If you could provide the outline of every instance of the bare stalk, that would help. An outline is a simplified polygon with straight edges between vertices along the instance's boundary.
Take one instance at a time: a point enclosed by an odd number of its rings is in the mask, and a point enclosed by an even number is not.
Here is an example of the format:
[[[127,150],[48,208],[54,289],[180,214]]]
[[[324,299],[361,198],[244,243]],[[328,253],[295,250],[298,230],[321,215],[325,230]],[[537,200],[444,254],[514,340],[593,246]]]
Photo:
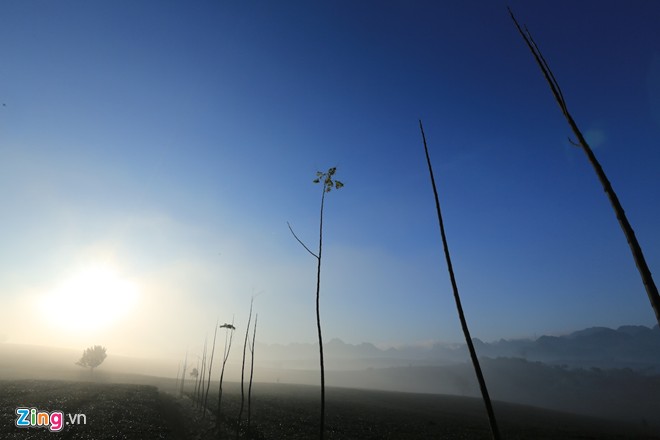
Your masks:
[[[202,402],[203,379],[205,375],[206,369],[207,342],[207,336],[205,336],[205,340],[203,353],[202,358],[202,365],[197,385],[196,402],[196,406],[202,407]]]
[[[255,317],[252,342],[250,346],[251,357],[250,374],[249,384],[248,391],[247,419],[247,431],[249,432],[250,428],[251,418],[251,397],[253,380],[254,366],[254,357],[255,345],[258,314],[256,314]]]
[[[177,373],[176,378],[175,385],[175,389],[178,389],[179,381],[179,376],[181,368],[181,362],[179,362],[178,365]]]
[[[446,262],[450,278],[456,305],[461,325],[469,351],[471,359],[478,381],[484,403],[486,407],[493,439],[499,440],[500,436],[494,412],[488,391],[468,327],[462,306],[447,242],[436,185],[429,154],[426,140],[421,120],[419,121],[431,182],[433,189],[438,219]]]
[[[185,377],[187,366],[188,349],[187,351],[186,349],[186,353],[184,361],[182,374],[180,388],[180,396],[183,396],[185,381]]]
[[[213,342],[210,360],[208,372],[208,376],[206,389],[204,398],[203,409],[203,418],[206,413],[207,404],[209,391],[210,387],[211,378],[215,347],[216,343],[216,339],[219,320],[218,320],[215,325]]]
[[[640,245],[614,190],[606,175],[569,111],[558,83],[555,77],[528,29],[525,27],[524,31],[518,23],[510,8],[509,10],[512,20],[530,50],[541,70],[564,116],[577,139],[577,143],[571,142],[582,148],[593,168],[610,202],[630,248],[633,258],[639,272],[650,302],[660,326],[660,295],[646,261]]]
[[[252,297],[250,306],[249,317],[246,329],[243,351],[242,365],[241,376],[241,403],[238,417],[237,421],[236,436],[237,440],[239,438],[242,415],[244,408],[245,397],[244,382],[245,361],[246,357],[246,352],[248,340],[248,337],[251,319],[252,314],[254,297]]]

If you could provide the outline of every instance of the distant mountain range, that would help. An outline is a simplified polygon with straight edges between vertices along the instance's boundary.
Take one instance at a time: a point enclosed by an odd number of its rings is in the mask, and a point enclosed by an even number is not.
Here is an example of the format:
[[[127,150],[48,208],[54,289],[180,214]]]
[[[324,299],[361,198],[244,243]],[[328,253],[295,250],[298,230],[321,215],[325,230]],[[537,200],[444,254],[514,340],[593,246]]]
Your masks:
[[[647,374],[660,374],[660,329],[657,325],[652,328],[639,325],[628,325],[614,329],[603,327],[594,327],[574,332],[564,336],[542,336],[536,339],[504,340],[488,343],[473,339],[479,357],[500,358],[517,358],[554,365],[561,365],[572,368],[630,369]],[[445,345],[437,344],[430,347],[408,346],[383,350],[370,343],[347,344],[338,339],[332,339],[323,345],[327,369],[346,370],[406,366],[433,366],[463,363],[468,359],[466,344]],[[257,344],[258,356],[273,367],[306,369],[318,366],[318,347],[313,344],[301,344],[275,345]]]

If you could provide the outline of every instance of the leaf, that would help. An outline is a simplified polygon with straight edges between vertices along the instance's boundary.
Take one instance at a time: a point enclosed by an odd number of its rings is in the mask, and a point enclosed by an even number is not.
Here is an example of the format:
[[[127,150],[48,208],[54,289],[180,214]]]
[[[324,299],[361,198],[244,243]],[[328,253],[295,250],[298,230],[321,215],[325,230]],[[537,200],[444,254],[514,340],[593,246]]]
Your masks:
[[[324,173],[323,173],[319,171],[316,172],[317,177],[322,177]]]
[[[328,175],[330,176],[334,175],[336,171],[336,167],[333,167],[328,170]]]
[[[335,184],[336,189],[339,189],[343,187],[344,185],[341,181],[337,181],[336,179]]]
[[[316,184],[320,182],[321,181],[317,178],[318,179],[314,179],[313,182],[314,183]]]

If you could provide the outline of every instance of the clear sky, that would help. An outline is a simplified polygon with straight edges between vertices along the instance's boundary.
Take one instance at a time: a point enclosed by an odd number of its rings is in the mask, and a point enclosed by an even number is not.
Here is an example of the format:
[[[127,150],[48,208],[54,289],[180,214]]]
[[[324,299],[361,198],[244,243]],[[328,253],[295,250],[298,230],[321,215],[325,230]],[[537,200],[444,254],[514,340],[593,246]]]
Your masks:
[[[327,196],[326,205],[321,304],[325,339],[386,344],[462,341],[445,263],[417,119],[424,120],[457,278],[472,336],[486,340],[562,333],[594,325],[655,324],[655,318],[626,243],[608,201],[583,153],[568,142],[569,129],[531,56],[509,18],[505,2],[481,1],[194,2],[150,1],[0,1],[0,338],[10,342],[78,347],[102,343],[111,351],[134,355],[177,355],[200,342],[216,321],[234,321],[243,330],[252,294],[259,317],[258,340],[268,343],[315,342],[315,260],[290,236],[287,220],[310,247],[317,247],[320,187],[311,183],[316,171],[336,166],[344,188]],[[564,91],[570,110],[590,141],[623,204],[659,283],[660,267],[660,2],[513,1],[510,6],[533,33]]]

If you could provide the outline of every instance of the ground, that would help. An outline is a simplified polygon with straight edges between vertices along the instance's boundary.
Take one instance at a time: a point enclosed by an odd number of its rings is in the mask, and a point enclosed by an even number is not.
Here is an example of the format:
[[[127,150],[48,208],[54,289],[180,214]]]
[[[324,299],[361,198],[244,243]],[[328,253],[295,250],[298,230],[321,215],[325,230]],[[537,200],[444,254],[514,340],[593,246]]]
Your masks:
[[[240,403],[240,393],[237,384],[227,384],[223,396],[220,432],[215,429],[216,392],[209,393],[209,410],[205,413],[195,406],[188,395],[179,396],[172,387],[158,387],[151,385],[34,380],[0,381],[0,439],[43,439],[146,440],[152,439],[195,440],[235,437]],[[330,388],[327,392],[326,439],[489,439],[490,434],[482,402],[477,399],[447,396],[399,393]],[[244,409],[241,427],[241,438],[264,439],[306,439],[318,437],[319,389],[314,387],[279,384],[255,384],[252,400],[250,433],[247,432],[247,403]],[[503,437],[507,439],[660,439],[660,433],[644,425],[635,426],[496,402],[495,407]],[[59,432],[51,432],[45,427],[20,428],[15,426],[17,407],[36,408],[43,411],[63,411],[67,420],[69,414],[85,414],[87,424],[68,424]]]

